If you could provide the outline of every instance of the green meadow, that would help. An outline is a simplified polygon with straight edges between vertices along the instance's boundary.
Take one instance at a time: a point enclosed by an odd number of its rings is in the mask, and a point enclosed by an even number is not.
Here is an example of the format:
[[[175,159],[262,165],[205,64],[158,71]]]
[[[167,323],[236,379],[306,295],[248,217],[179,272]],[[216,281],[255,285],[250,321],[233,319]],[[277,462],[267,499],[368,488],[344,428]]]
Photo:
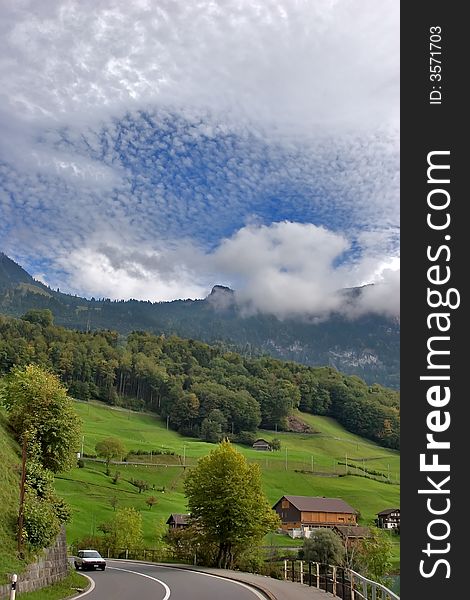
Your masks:
[[[166,423],[156,416],[129,411],[97,403],[76,402],[76,409],[83,421],[83,453],[90,455],[95,453],[95,444],[102,438],[112,436],[120,438],[128,450],[144,450],[153,454],[136,456],[128,461],[146,461],[151,465],[111,464],[111,476],[105,476],[105,464],[85,459],[85,468],[77,468],[56,478],[56,489],[73,506],[73,517],[67,528],[67,538],[70,543],[84,536],[99,533],[98,526],[113,517],[113,502],[119,507],[132,506],[141,511],[144,525],[144,542],[147,547],[155,547],[157,536],[171,512],[186,512],[183,483],[186,470],[214,448],[213,444],[182,436],[166,427]],[[399,452],[383,448],[348,432],[330,418],[297,413],[297,417],[307,423],[315,433],[308,434],[260,431],[258,435],[269,440],[276,437],[281,440],[281,450],[274,452],[262,452],[241,446],[236,446],[249,460],[260,465],[265,493],[273,505],[283,494],[341,497],[360,512],[360,523],[372,524],[377,512],[389,507],[399,506]],[[142,479],[149,483],[149,490],[141,493],[129,482],[133,479]],[[363,477],[364,468],[377,472],[376,479]],[[156,496],[157,502],[150,510],[145,501],[150,496]],[[274,544],[282,544],[286,537],[277,535]],[[114,484],[112,476],[119,471],[119,480]],[[273,543],[271,535],[266,538],[266,543]]]

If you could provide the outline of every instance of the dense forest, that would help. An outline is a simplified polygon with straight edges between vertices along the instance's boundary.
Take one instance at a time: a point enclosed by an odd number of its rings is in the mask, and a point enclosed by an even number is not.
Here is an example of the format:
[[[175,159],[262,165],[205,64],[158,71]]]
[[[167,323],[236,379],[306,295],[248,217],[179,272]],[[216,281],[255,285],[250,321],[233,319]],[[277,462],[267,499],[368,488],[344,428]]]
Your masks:
[[[80,332],[55,326],[50,310],[30,310],[20,319],[0,315],[0,375],[6,374],[16,365],[38,364],[57,374],[67,387],[71,396],[83,400],[98,399],[110,404],[153,411],[168,419],[169,426],[182,433],[214,442],[226,434],[241,442],[259,427],[282,430],[287,427],[287,418],[295,408],[315,414],[332,416],[349,430],[391,448],[399,448],[399,396],[396,391],[377,385],[368,385],[356,376],[347,376],[330,367],[310,367],[265,356],[250,358],[224,348],[189,339],[133,331],[126,338],[113,331]]]
[[[283,360],[293,361],[312,366],[329,365],[345,373],[358,376],[370,383],[378,382],[394,389],[399,389],[399,321],[378,315],[368,314],[353,320],[335,314],[324,320],[311,317],[278,319],[273,315],[257,313],[252,315],[240,314],[234,292],[223,286],[215,286],[205,300],[176,300],[169,302],[155,302],[132,300],[87,299],[53,290],[35,279],[8,257],[0,252],[0,313],[19,318],[30,309],[50,309],[54,315],[55,323],[71,329],[86,331],[109,329],[126,336],[136,330],[200,340],[210,344],[221,343],[232,350],[252,357],[267,354]],[[360,289],[348,290],[351,302],[362,293]]]

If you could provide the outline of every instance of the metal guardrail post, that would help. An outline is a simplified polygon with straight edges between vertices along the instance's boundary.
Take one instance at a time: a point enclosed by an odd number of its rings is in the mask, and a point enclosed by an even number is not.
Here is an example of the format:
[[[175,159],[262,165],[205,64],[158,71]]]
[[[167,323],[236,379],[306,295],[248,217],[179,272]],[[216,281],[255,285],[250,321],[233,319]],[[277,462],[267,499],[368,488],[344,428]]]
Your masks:
[[[301,559],[300,564],[300,582],[302,585],[304,581],[303,572],[303,562]]]
[[[309,585],[311,588],[312,584],[312,565],[311,561],[308,562],[309,580]]]
[[[284,559],[284,580],[287,580],[287,574],[288,570],[287,565],[287,559]]]
[[[294,583],[295,579],[295,560],[292,560],[292,580]]]
[[[337,588],[336,584],[337,584],[336,578],[337,568],[336,566],[333,566],[332,570],[333,578],[333,594],[334,596],[338,595],[336,593]]]
[[[351,600],[355,600],[354,580],[354,575],[352,571],[350,571],[351,592]]]
[[[320,578],[319,563],[316,563],[316,586],[318,590],[320,587]]]

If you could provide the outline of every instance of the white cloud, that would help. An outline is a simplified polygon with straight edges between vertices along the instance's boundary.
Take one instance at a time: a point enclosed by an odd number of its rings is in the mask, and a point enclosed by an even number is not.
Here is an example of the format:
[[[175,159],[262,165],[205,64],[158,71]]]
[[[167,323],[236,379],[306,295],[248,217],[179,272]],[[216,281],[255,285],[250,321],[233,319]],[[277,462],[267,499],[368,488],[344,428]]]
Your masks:
[[[242,314],[269,313],[281,318],[291,317],[326,318],[334,311],[353,318],[369,312],[398,316],[399,272],[387,267],[382,257],[362,256],[352,259],[345,255],[351,246],[345,236],[310,224],[279,222],[269,226],[251,224],[241,229],[210,252],[204,251],[189,240],[182,240],[172,246],[161,246],[159,251],[142,245],[136,251],[137,241],[110,233],[105,239],[99,239],[62,257],[57,266],[72,274],[68,282],[69,289],[85,290],[88,296],[103,296],[118,299],[138,298],[152,301],[204,297],[214,283],[223,283],[235,288],[235,299]],[[364,288],[359,297],[353,300],[344,294],[344,289],[359,285],[364,281],[375,284]]]
[[[9,0],[2,4],[3,19],[0,71],[6,108],[14,114],[22,113],[40,123],[88,123],[138,107],[150,105],[208,108],[219,114],[229,115],[232,122],[239,123],[241,116],[253,123],[290,127],[303,134],[324,125],[351,128],[397,126],[399,65],[398,6],[395,0],[340,0],[298,0],[268,0],[260,4],[247,0],[222,0],[193,3],[182,0],[157,2],[123,2],[119,0],[41,2]]]
[[[341,305],[335,290],[379,278],[385,263],[398,253],[398,177],[399,9],[396,0],[263,0],[202,0],[196,3],[178,0],[124,2],[120,0],[4,0],[0,25],[0,129],[0,196],[2,249],[25,264],[43,258],[40,270],[51,285],[88,295],[159,300],[203,295],[213,283],[232,281],[244,306],[281,315],[313,310],[327,312]],[[388,297],[377,298],[379,286],[362,294],[370,306],[385,306]],[[344,250],[350,255],[347,269],[336,265]]]
[[[354,316],[370,312],[385,313],[389,315],[398,315],[398,291],[399,278],[395,271],[381,269],[383,257],[365,255],[354,259],[348,258],[346,252],[351,248],[346,236],[311,224],[280,222],[267,226],[248,226],[237,232],[231,239],[223,241],[212,257],[215,264],[223,272],[231,275],[235,283],[237,300],[242,308],[248,311],[268,312],[282,318],[292,316],[327,316],[334,311]],[[360,285],[364,281],[375,284],[365,289],[357,301],[351,304],[344,299],[343,289]]]

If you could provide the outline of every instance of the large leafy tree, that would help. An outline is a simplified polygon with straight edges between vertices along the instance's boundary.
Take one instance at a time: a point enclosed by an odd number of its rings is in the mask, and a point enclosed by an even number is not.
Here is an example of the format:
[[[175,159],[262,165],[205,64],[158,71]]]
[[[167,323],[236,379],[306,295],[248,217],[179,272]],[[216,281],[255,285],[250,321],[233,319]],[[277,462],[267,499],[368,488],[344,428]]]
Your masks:
[[[232,567],[237,554],[259,541],[269,531],[279,526],[279,518],[271,508],[262,490],[260,469],[258,465],[250,465],[246,460],[228,441],[224,441],[208,455],[200,459],[197,466],[190,472],[185,481],[185,490],[192,519],[203,529],[207,542],[217,544],[217,554],[214,561],[218,567],[227,568]]]
[[[24,368],[15,368],[6,379],[2,390],[3,402],[9,412],[9,421],[16,437],[21,444],[26,438],[29,454],[39,460],[43,467],[55,473],[67,470],[74,466],[80,438],[81,422],[65,389],[56,376],[36,365],[29,365]]]

